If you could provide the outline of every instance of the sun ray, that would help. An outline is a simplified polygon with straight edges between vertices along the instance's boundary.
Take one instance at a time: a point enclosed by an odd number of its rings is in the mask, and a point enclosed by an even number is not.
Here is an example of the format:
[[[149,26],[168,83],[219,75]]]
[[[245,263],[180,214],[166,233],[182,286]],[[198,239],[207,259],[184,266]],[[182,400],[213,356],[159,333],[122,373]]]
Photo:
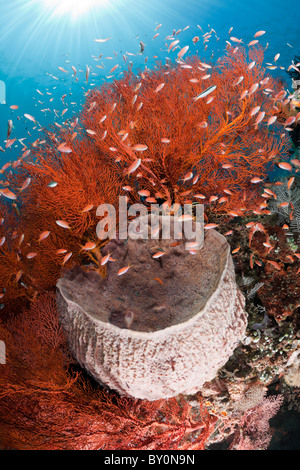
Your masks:
[[[110,0],[42,0],[42,6],[48,10],[52,16],[60,16],[65,15],[69,16],[71,20],[75,20],[86,14],[91,12],[95,7],[104,7],[109,6]]]

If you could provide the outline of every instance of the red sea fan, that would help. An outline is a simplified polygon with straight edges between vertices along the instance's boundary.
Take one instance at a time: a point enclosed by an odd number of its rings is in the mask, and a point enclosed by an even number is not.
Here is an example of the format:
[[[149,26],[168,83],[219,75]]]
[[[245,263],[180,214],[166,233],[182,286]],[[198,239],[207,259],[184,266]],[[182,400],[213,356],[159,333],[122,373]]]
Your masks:
[[[92,144],[113,161],[117,161],[127,177],[128,184],[136,190],[131,193],[132,198],[140,188],[148,190],[152,199],[164,199],[172,203],[192,201],[200,194],[205,196],[205,204],[210,201],[211,196],[226,197],[221,204],[214,202],[214,210],[226,212],[231,209],[240,210],[255,208],[260,200],[260,187],[250,181],[255,177],[265,179],[275,157],[287,153],[288,138],[278,138],[266,125],[267,119],[274,114],[274,97],[281,89],[281,83],[266,75],[262,64],[264,51],[254,48],[249,51],[248,57],[241,47],[235,54],[231,47],[227,55],[214,66],[204,63],[198,58],[191,58],[174,66],[167,65],[154,71],[146,70],[137,78],[131,73],[125,74],[124,78],[101,88],[90,91],[82,115],[82,120]],[[216,87],[213,92],[202,98],[200,93],[208,87]],[[131,166],[140,159],[138,170],[130,172]]]
[[[72,369],[72,359],[69,355],[63,332],[59,324],[54,294],[48,293],[40,296],[32,305],[29,311],[4,323],[0,323],[0,337],[5,341],[7,353],[6,364],[1,365],[0,384],[0,416],[1,428],[0,445],[9,448],[25,450],[76,450],[91,449],[122,450],[141,449],[145,450],[184,449],[204,449],[205,444],[215,425],[216,418],[208,413],[202,402],[199,402],[199,410],[196,415],[187,401],[180,397],[152,402],[122,398],[102,389],[99,385],[91,384],[90,379]]]
[[[119,195],[128,195],[128,202],[135,202],[204,203],[207,211],[227,213],[233,210],[239,216],[252,209],[260,214],[261,190],[260,182],[267,178],[268,171],[277,158],[283,160],[286,154],[288,139],[276,135],[266,124],[266,120],[274,114],[277,102],[282,100],[282,84],[266,75],[262,64],[264,51],[253,48],[246,54],[245,50],[229,48],[225,57],[217,61],[216,65],[206,64],[196,57],[150,71],[148,68],[137,77],[129,72],[121,79],[89,92],[83,111],[79,117],[56,128],[45,129],[42,139],[35,142],[28,156],[28,150],[2,175],[6,178],[4,191],[10,191],[15,199],[5,201],[5,210],[1,200],[0,215],[4,220],[0,234],[7,239],[0,249],[0,286],[4,291],[3,303],[7,305],[15,298],[33,299],[41,290],[53,288],[63,269],[75,263],[83,265],[91,262],[99,266],[101,242],[96,235],[97,218],[96,209],[102,202],[117,206]],[[96,243],[95,249],[87,253],[81,248],[88,243]],[[10,228],[10,212],[17,216],[13,233]],[[212,86],[213,91],[204,97],[200,93]],[[50,234],[45,238],[39,239],[45,232]]]
[[[96,234],[96,226],[99,220],[96,216],[96,208],[103,203],[117,205],[122,183],[122,175],[118,175],[118,168],[94,147],[90,146],[87,138],[72,141],[70,133],[58,129],[55,139],[50,131],[45,131],[45,138],[39,147],[35,147],[26,161],[21,158],[18,165],[13,172],[5,174],[10,190],[15,196],[14,200],[5,199],[0,201],[0,216],[3,221],[0,227],[0,239],[6,238],[0,249],[0,286],[4,291],[3,301],[8,308],[10,301],[21,297],[31,299],[40,291],[54,287],[62,269],[74,263],[84,264],[91,261],[90,256],[81,249],[87,242],[94,242],[98,245],[95,249],[96,262],[99,255],[99,241]],[[72,153],[59,152],[61,142],[72,145]],[[25,181],[29,183],[25,190],[20,190]],[[69,228],[63,227],[60,221],[65,222]]]

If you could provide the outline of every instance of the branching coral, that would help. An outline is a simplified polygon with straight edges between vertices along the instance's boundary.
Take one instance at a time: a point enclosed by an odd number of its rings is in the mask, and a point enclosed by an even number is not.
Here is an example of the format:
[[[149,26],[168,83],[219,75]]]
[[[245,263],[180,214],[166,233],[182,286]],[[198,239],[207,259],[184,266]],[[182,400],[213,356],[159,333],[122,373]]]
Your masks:
[[[230,448],[232,450],[265,450],[267,449],[272,437],[269,421],[278,411],[283,401],[283,397],[279,395],[280,396],[265,397],[260,404],[253,408],[246,411],[241,421],[241,425],[235,435]]]
[[[297,176],[287,180],[288,179],[281,181],[279,185],[274,184],[272,188],[273,195],[269,195],[269,202],[268,207],[272,214],[272,215],[276,215],[277,220],[280,225],[284,225],[285,224],[290,225],[290,228],[294,234],[296,240],[299,240],[300,226],[300,178]],[[292,185],[288,184],[292,181]]]

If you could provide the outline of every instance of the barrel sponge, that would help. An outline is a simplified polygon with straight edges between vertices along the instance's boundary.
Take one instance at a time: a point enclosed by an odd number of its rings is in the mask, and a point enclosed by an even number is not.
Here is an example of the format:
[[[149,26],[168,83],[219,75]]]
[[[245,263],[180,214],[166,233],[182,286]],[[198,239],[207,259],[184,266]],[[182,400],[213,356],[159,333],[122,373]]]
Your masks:
[[[78,362],[102,385],[116,391],[123,396],[151,400],[173,397],[179,394],[193,394],[200,390],[204,383],[213,379],[219,370],[227,361],[238,344],[244,338],[247,322],[244,298],[236,283],[233,263],[227,239],[214,230],[208,230],[202,248],[194,255],[184,248],[184,243],[177,245],[172,240],[156,242],[152,240],[128,240],[126,244],[116,241],[109,242],[107,249],[117,261],[109,263],[107,277],[102,281],[96,273],[85,271],[81,268],[74,269],[64,275],[57,283],[57,301],[61,323],[64,327],[71,351]],[[163,245],[165,255],[156,260],[152,253]],[[133,265],[125,275],[117,276],[118,270],[125,265]]]

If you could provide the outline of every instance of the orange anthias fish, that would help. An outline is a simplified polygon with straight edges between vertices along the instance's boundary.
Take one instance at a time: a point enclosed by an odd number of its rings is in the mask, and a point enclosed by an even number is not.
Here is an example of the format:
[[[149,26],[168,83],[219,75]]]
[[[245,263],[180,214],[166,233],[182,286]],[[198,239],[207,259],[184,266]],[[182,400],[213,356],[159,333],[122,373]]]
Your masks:
[[[192,172],[188,172],[184,177],[184,178],[181,180],[185,182],[186,181],[192,178],[193,178],[193,174]]]
[[[259,85],[260,84],[256,83],[255,84],[254,83],[248,91],[248,95],[249,95],[255,92],[257,89]]]
[[[260,107],[261,106],[257,106],[253,108],[249,114],[251,117],[255,115],[259,111]]]
[[[104,266],[108,261],[116,261],[115,259],[111,258],[111,253],[109,253],[109,254],[103,257],[100,264],[102,265],[100,266]]]
[[[110,71],[109,73],[113,73],[119,66],[117,63]]]
[[[149,197],[150,195],[150,191],[146,190],[142,190],[138,191],[138,194],[143,197]]]
[[[68,74],[66,73],[68,73],[64,68],[59,66],[58,69],[64,73]]]
[[[270,264],[276,268],[277,270],[281,271],[282,268],[279,266],[279,264],[273,261],[269,260],[265,261]]]
[[[243,42],[242,39],[239,39],[235,37],[230,37],[230,40],[234,42],[241,43]]]
[[[232,86],[236,86],[241,83],[244,79],[244,76],[240,76],[232,85]]]
[[[158,85],[155,90],[156,93],[160,91],[161,89],[162,91],[162,89],[165,85],[165,83],[162,83]]]
[[[128,265],[128,266],[122,268],[118,271],[117,275],[119,276],[124,274],[127,273],[130,268],[131,266],[132,268],[132,265]]]
[[[268,126],[272,124],[277,120],[277,116],[272,116],[268,119],[267,124]]]
[[[6,188],[0,190],[0,194],[1,194],[7,198],[13,200],[17,199],[17,197],[13,192]]]
[[[124,171],[129,174],[134,172],[139,166],[141,163],[141,159],[139,158],[137,159],[131,164],[129,168]]]
[[[284,126],[285,127],[292,125],[295,121],[296,120],[295,116],[291,116],[285,121]]]
[[[172,48],[176,46],[179,42],[179,40],[175,40],[170,43],[172,44],[170,44],[168,49],[169,51],[170,52]]]
[[[148,149],[148,146],[146,145],[141,144],[137,144],[135,145],[131,148],[135,151],[144,151]]]
[[[90,205],[85,206],[83,210],[82,209],[82,213],[84,213],[89,211],[95,206],[92,204],[88,204]]]
[[[88,83],[90,71],[90,69],[87,64],[86,69],[86,83]]]
[[[253,40],[249,42],[248,45],[248,46],[252,46],[258,43],[258,40]]]
[[[71,252],[67,254],[66,254],[62,262],[62,265],[66,264],[67,261],[71,258],[72,254],[72,252]]]
[[[189,214],[184,214],[180,216],[179,216],[177,220],[179,221],[177,222],[182,222],[189,221],[193,220],[193,216]]]
[[[96,246],[96,243],[92,242],[87,242],[83,247],[82,245],[82,250],[85,251],[93,250]]]
[[[159,258],[165,254],[165,253],[164,251],[160,251],[156,253],[151,257],[155,259]]]
[[[221,204],[227,202],[228,202],[228,197],[221,197],[219,200],[219,204]]]
[[[40,242],[49,236],[50,232],[51,231],[45,231],[41,233],[38,240]]]
[[[280,168],[285,170],[290,171],[292,170],[292,168],[290,164],[286,162],[280,162],[278,165]]]
[[[112,38],[107,38],[105,39],[94,39],[95,42],[99,43],[103,43],[109,40],[110,39]]]
[[[67,250],[62,248],[63,249],[58,249],[56,252],[56,254],[63,254],[67,252]]]
[[[21,270],[20,269],[16,275],[16,282],[18,282],[22,276],[23,275],[23,271]]]
[[[292,164],[300,168],[300,161],[297,159],[293,159],[292,158],[291,163],[294,163]]]
[[[24,191],[30,184],[31,182],[31,178],[27,178],[22,185],[19,190],[20,190],[20,192]]]
[[[69,224],[65,221],[61,220],[57,220],[56,223],[58,225],[63,228],[70,229],[70,228]]]
[[[289,190],[292,185],[295,179],[295,177],[292,177],[288,180],[287,187]]]
[[[30,120],[34,122],[36,122],[36,121],[34,117],[28,114],[24,114],[25,117]]]
[[[265,34],[267,32],[262,30],[261,31],[257,31],[254,36],[255,38],[258,37],[259,37]]]
[[[255,121],[255,123],[256,125],[260,123],[263,119],[265,115],[265,112],[263,111],[259,113]]]
[[[6,141],[6,143],[5,148],[9,148],[13,145],[16,140],[17,139],[10,139]]]
[[[182,48],[179,52],[177,56],[178,59],[179,57],[179,59],[183,57],[183,55],[185,55],[189,48],[189,46],[186,46]]]

